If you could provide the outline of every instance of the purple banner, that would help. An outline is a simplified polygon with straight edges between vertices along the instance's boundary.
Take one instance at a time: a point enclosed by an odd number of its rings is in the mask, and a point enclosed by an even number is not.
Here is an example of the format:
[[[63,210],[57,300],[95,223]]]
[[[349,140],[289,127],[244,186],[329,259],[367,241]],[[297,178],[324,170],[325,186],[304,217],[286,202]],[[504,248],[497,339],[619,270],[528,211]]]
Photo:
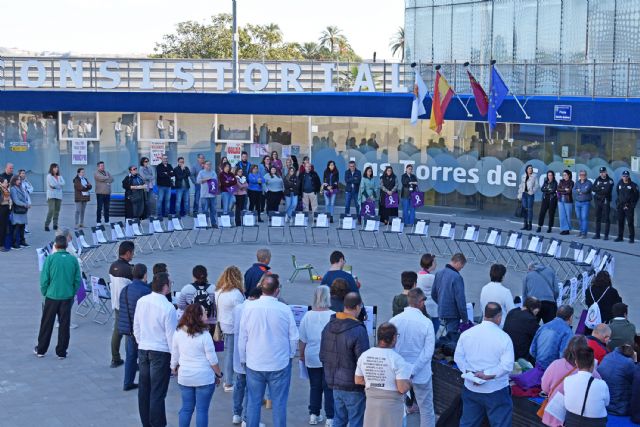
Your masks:
[[[414,208],[418,208],[424,206],[424,193],[422,192],[415,191],[410,193],[411,204]]]
[[[385,195],[384,198],[384,204],[385,208],[398,208],[399,206],[399,197],[397,193],[393,193],[392,195]]]

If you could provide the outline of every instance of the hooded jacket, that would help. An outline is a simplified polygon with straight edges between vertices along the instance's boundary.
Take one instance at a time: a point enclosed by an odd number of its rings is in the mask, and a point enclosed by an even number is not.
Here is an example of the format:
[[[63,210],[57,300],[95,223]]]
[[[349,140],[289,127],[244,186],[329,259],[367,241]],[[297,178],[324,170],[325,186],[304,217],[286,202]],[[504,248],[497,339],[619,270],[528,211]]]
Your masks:
[[[357,361],[361,354],[369,349],[369,340],[365,324],[342,312],[332,315],[322,334],[319,357],[324,369],[324,374],[327,385],[332,389],[346,391],[364,391],[364,386],[355,384],[354,379]]]
[[[635,367],[635,365],[632,359],[623,355],[619,349],[617,349],[606,355],[597,369],[602,378],[608,385],[610,394],[610,402],[606,410],[612,415],[623,416],[629,415],[630,403]]]
[[[451,266],[447,264],[444,268],[436,273],[432,289],[431,295],[433,299],[438,305],[438,314],[441,319],[460,319],[465,322],[469,320],[467,314],[464,281],[460,273]]]
[[[559,290],[557,284],[556,272],[551,268],[541,264],[537,264],[535,269],[527,273],[523,280],[522,300],[524,301],[527,297],[532,296],[541,301],[549,301],[556,302],[559,295]]]

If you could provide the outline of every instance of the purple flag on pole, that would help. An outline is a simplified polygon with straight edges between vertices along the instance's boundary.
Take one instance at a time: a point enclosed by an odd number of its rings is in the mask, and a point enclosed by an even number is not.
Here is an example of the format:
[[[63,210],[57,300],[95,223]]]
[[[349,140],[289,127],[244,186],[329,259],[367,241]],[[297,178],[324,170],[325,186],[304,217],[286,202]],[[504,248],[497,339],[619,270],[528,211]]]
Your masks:
[[[393,193],[392,195],[385,195],[384,198],[384,204],[385,208],[398,208],[399,206],[399,197],[397,193]]]

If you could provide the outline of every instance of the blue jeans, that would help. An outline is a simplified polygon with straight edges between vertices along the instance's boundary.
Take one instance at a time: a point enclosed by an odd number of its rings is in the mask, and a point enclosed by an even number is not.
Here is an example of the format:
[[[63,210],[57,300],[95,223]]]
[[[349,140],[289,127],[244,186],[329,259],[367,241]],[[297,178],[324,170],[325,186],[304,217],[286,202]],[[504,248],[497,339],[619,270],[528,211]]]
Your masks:
[[[330,195],[329,192],[323,191],[323,193],[325,201],[325,212],[329,214],[329,215],[333,215],[334,211],[334,207],[336,198],[336,193]]]
[[[115,140],[116,146],[119,146],[121,143],[121,131],[115,131]]]
[[[455,318],[440,318],[439,320],[441,325],[444,325],[446,331],[446,335],[439,338],[438,342],[442,344],[447,344],[455,346],[460,335],[459,328],[461,319]]]
[[[324,375],[324,371],[322,367],[318,368],[307,368],[310,384],[310,394],[309,413],[311,414],[320,415],[320,411],[322,406],[322,399],[324,393],[324,405],[326,417],[329,419],[334,419],[334,402],[333,393],[327,384]]]
[[[247,403],[248,397],[246,387],[246,375],[233,372],[236,377],[233,394],[233,414],[237,415],[242,417],[243,421],[246,421],[246,417]]]
[[[200,203],[200,185],[195,185],[194,190],[194,196],[193,211],[194,217],[196,216],[199,211]]]
[[[159,139],[164,139],[165,135],[165,133],[164,129],[158,129],[158,133]]]
[[[439,318],[435,317],[431,317],[431,320],[434,328],[435,334],[437,334],[440,327],[440,322]]]
[[[569,231],[571,228],[572,203],[568,203],[560,201],[558,203],[558,208],[560,224],[560,231]]]
[[[140,370],[139,377],[138,402],[140,418],[143,426],[146,427],[166,426],[165,400],[169,384],[170,376],[170,363],[171,353],[139,349],[139,366]]]
[[[532,223],[533,217],[533,208],[535,195],[530,195],[527,193],[523,193],[522,196],[522,207],[526,210],[524,214],[525,216],[525,220],[529,222],[527,223]]]
[[[223,334],[224,342],[224,372],[224,381],[223,381],[225,385],[234,385],[235,374],[233,368],[234,341],[234,334]]]
[[[124,368],[124,387],[131,386],[133,383],[134,385],[136,373],[138,369],[138,347],[136,342],[133,336],[127,335],[125,338],[125,344],[126,354]]]
[[[481,393],[473,392],[464,387],[462,392],[463,410],[462,416],[460,420],[460,427],[478,427],[482,425],[486,415],[490,421],[491,427],[509,427],[512,423],[512,416],[513,404],[509,387],[490,393]]]
[[[170,213],[171,189],[171,187],[159,186],[158,185],[157,190],[158,197],[157,199],[156,214],[158,218],[162,219],[163,215],[163,206],[164,208],[164,215],[169,215]]]
[[[211,224],[212,226],[217,224],[216,219],[217,212],[216,207],[216,196],[212,197],[207,197],[201,198],[201,213],[206,213],[209,215]]]
[[[351,427],[363,427],[364,415],[366,404],[366,399],[364,391],[351,391],[335,390],[334,388],[333,392],[335,408],[335,413],[333,427],[346,427],[347,423]]]
[[[176,189],[175,212],[178,217],[182,217],[181,213],[182,211],[182,202],[184,199],[184,208],[185,214],[188,214],[190,202],[189,204],[189,188],[182,188]]]
[[[285,196],[285,209],[286,215],[288,218],[292,218],[295,212],[297,205],[298,201],[298,197],[299,196],[291,194],[293,195]]]
[[[591,201],[576,201],[575,204],[576,215],[579,221],[579,227],[581,233],[586,235],[588,231],[588,222],[590,206]]]
[[[273,427],[287,427],[287,402],[289,393],[291,374],[291,362],[289,365],[282,370],[270,372],[268,371],[254,371],[247,367],[246,374],[248,393],[247,422],[247,427],[259,427],[262,400],[267,386],[268,385],[272,402]]]
[[[181,391],[182,401],[182,406],[179,412],[179,427],[189,427],[194,410],[196,411],[196,427],[208,427],[208,412],[209,408],[215,388],[215,384],[211,384],[195,387],[179,385]]]
[[[233,194],[226,191],[225,191],[221,193],[222,203],[222,209],[224,214],[229,214],[230,212],[230,207],[232,202],[234,198]]]
[[[358,201],[358,193],[359,192],[356,191],[352,192],[345,192],[345,214],[350,214],[351,201],[353,200],[354,205],[356,212],[357,215],[361,214],[360,213],[360,207]]]
[[[408,198],[404,198],[400,201],[402,202],[403,222],[406,225],[413,225],[415,222],[415,207],[412,206],[411,199]]]

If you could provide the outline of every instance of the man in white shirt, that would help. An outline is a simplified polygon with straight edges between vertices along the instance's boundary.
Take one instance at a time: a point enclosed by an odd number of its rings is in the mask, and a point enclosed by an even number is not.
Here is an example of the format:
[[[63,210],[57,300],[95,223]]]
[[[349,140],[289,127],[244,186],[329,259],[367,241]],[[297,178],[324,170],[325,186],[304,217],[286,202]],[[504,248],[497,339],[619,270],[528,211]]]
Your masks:
[[[67,122],[66,128],[67,134],[67,138],[73,138],[74,136],[74,127],[73,116],[70,116]]]
[[[505,287],[502,283],[507,270],[505,266],[501,264],[493,264],[490,269],[490,282],[482,288],[480,297],[481,309],[483,310],[489,302],[497,302],[501,307],[502,313],[500,327],[503,328],[508,313],[515,307],[513,295],[509,289]]]
[[[114,124],[114,128],[115,140],[116,146],[120,146],[121,143],[122,119],[120,116]]]
[[[408,304],[404,311],[391,319],[390,323],[394,324],[398,331],[398,336],[395,351],[401,355],[407,363],[412,365],[411,379],[417,403],[420,410],[420,427],[435,427],[435,415],[433,401],[432,375],[431,362],[434,351],[435,341],[435,333],[431,320],[422,313],[425,305],[426,297],[421,288],[414,288],[409,291],[407,296]]]
[[[486,415],[490,421],[491,427],[510,427],[512,423],[512,415],[513,405],[510,392],[509,377],[514,365],[514,354],[513,345],[509,337],[499,326],[501,322],[502,312],[500,305],[494,302],[489,302],[484,308],[484,319],[482,323],[465,331],[459,338],[454,356],[454,361],[465,377],[465,384],[462,395],[463,407],[463,413],[460,422],[461,427],[479,426]]]
[[[168,273],[159,273],[154,276],[151,293],[139,299],[136,305],[133,332],[138,345],[139,372],[138,404],[141,421],[143,426],[166,426],[165,400],[169,384],[172,338],[177,326],[176,310],[166,297],[171,291],[171,283]]]
[[[157,121],[156,127],[157,127],[159,139],[164,139],[164,128],[163,117],[164,116],[160,115]]]
[[[295,356],[299,335],[292,312],[289,307],[277,300],[280,288],[278,275],[270,274],[262,278],[261,285],[263,295],[257,300],[247,305],[241,317],[238,341],[239,359],[246,368],[248,396],[247,427],[259,427],[261,404],[265,389],[268,384],[273,407],[273,427],[286,427],[287,404],[291,373],[291,359]]]

